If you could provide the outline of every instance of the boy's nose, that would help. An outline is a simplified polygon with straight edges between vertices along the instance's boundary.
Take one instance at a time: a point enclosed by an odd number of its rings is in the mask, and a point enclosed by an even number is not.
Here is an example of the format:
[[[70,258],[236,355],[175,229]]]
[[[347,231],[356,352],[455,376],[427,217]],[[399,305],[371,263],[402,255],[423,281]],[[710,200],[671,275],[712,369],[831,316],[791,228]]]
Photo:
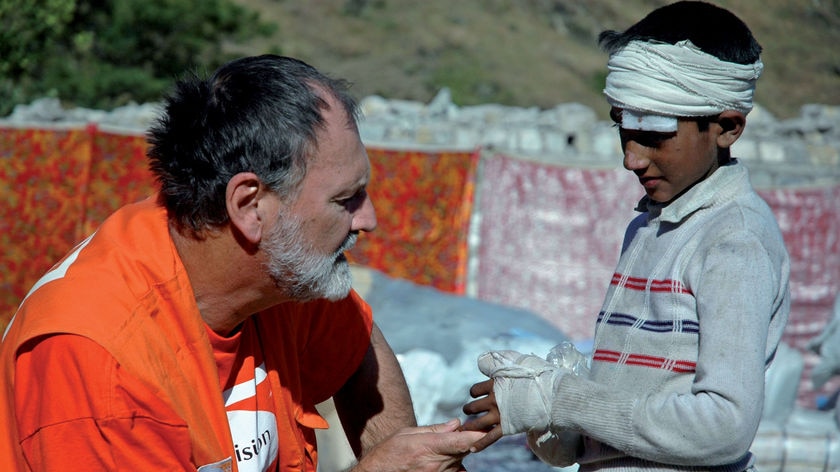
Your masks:
[[[640,150],[638,145],[636,145],[631,141],[625,145],[623,162],[623,166],[628,170],[634,171],[646,168],[649,164],[649,160],[643,151]]]

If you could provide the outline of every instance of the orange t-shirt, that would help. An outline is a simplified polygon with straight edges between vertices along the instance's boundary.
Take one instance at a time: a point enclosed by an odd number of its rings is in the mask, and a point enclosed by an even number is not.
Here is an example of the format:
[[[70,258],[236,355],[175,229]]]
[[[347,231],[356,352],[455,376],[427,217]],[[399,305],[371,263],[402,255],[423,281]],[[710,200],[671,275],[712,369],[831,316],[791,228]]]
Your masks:
[[[231,419],[250,409],[258,418],[264,411],[275,416],[278,448],[274,470],[314,470],[317,457],[313,429],[327,426],[313,406],[333,395],[357,368],[368,348],[372,318],[369,307],[354,293],[339,302],[286,303],[252,316],[243,326],[233,358],[225,353],[224,345],[212,343],[195,305],[188,278],[169,238],[165,212],[153,199],[120,209],[92,236],[38,282],[17,313],[0,348],[0,416],[7,418],[0,427],[0,470],[58,470],[69,467],[80,470],[193,470],[203,465],[222,463],[254,456],[260,441],[270,444],[259,420],[251,436],[232,434]],[[258,397],[241,396],[239,385],[247,380],[266,396],[268,405]],[[246,357],[251,367],[242,366]]]
[[[276,469],[279,446],[276,417],[271,386],[268,381],[266,368],[254,323],[249,320],[233,335],[226,337],[221,336],[208,329],[208,335],[213,346],[215,359],[219,370],[220,384],[233,440],[234,458],[238,465],[239,472],[264,472]]]

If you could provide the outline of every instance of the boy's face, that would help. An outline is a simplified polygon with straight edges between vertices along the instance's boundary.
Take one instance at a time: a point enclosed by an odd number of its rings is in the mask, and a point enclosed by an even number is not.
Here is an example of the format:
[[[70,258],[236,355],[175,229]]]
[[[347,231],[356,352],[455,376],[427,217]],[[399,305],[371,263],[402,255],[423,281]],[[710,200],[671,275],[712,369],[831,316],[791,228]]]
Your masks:
[[[679,119],[677,132],[665,132],[643,131],[618,128],[624,155],[623,166],[637,175],[649,198],[659,203],[668,203],[698,182],[709,176],[719,167],[716,123],[711,123],[707,130],[701,132],[696,121]],[[613,120],[620,125],[621,121],[621,109],[613,108],[610,114]]]

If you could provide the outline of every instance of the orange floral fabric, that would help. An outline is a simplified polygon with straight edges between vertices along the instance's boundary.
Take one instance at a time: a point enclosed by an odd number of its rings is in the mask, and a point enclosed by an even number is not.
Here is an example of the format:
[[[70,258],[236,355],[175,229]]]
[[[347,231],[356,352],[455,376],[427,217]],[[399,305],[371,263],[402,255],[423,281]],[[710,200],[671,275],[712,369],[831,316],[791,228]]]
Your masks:
[[[125,134],[117,132],[101,131],[92,136],[90,182],[85,208],[85,234],[90,234],[112,213],[123,205],[141,200],[154,192],[156,185],[152,174],[148,167],[146,156],[147,144],[143,134]]]
[[[4,328],[28,290],[42,275],[77,243],[93,232],[108,215],[124,204],[141,199],[153,191],[154,182],[148,170],[145,155],[147,145],[143,135],[103,131],[94,124],[84,127],[29,128],[0,128],[0,195],[4,204],[0,209],[0,239],[5,255],[0,261],[0,330]]]
[[[147,166],[145,137],[141,134],[120,133],[91,125],[77,128],[0,128],[0,190],[4,202],[0,222],[0,241],[5,249],[5,256],[0,262],[0,329],[4,328],[30,286],[73,246],[95,230],[108,215],[126,203],[139,200],[150,194],[156,185]],[[467,241],[479,151],[453,151],[433,152],[369,149],[373,176],[369,191],[377,209],[379,229],[362,237],[349,256],[352,261],[381,270],[387,274],[463,295],[466,286],[468,249]]]
[[[378,226],[375,232],[363,234],[349,254],[351,261],[380,270],[390,275],[462,295],[466,288],[468,250],[467,239],[472,209],[476,170],[479,159],[478,151],[442,151],[428,152],[412,150],[393,150],[367,148],[373,173],[368,191],[377,212]]]
[[[4,203],[0,207],[0,244],[5,255],[0,260],[0,325],[3,329],[31,285],[74,245],[84,237],[83,222],[84,202],[87,191],[91,156],[90,147],[92,128],[62,128],[46,129],[0,128],[0,197]]]

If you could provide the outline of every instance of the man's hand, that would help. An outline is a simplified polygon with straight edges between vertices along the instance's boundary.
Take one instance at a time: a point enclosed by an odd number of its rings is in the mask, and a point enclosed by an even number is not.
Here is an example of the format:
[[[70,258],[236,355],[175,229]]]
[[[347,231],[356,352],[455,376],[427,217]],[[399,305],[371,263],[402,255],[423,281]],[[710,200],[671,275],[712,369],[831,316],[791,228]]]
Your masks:
[[[469,415],[481,415],[477,417],[469,420],[460,429],[467,431],[480,431],[487,433],[470,448],[470,452],[479,452],[500,439],[502,436],[501,422],[499,410],[495,400],[495,395],[493,391],[494,381],[491,379],[473,385],[469,392],[471,397],[478,399],[464,405],[463,412]]]
[[[462,459],[470,452],[470,447],[483,436],[483,433],[474,431],[458,431],[460,424],[459,420],[454,419],[446,423],[429,426],[404,428],[378,444],[363,456],[351,472],[399,472],[403,471],[434,472],[465,471],[461,463]]]

